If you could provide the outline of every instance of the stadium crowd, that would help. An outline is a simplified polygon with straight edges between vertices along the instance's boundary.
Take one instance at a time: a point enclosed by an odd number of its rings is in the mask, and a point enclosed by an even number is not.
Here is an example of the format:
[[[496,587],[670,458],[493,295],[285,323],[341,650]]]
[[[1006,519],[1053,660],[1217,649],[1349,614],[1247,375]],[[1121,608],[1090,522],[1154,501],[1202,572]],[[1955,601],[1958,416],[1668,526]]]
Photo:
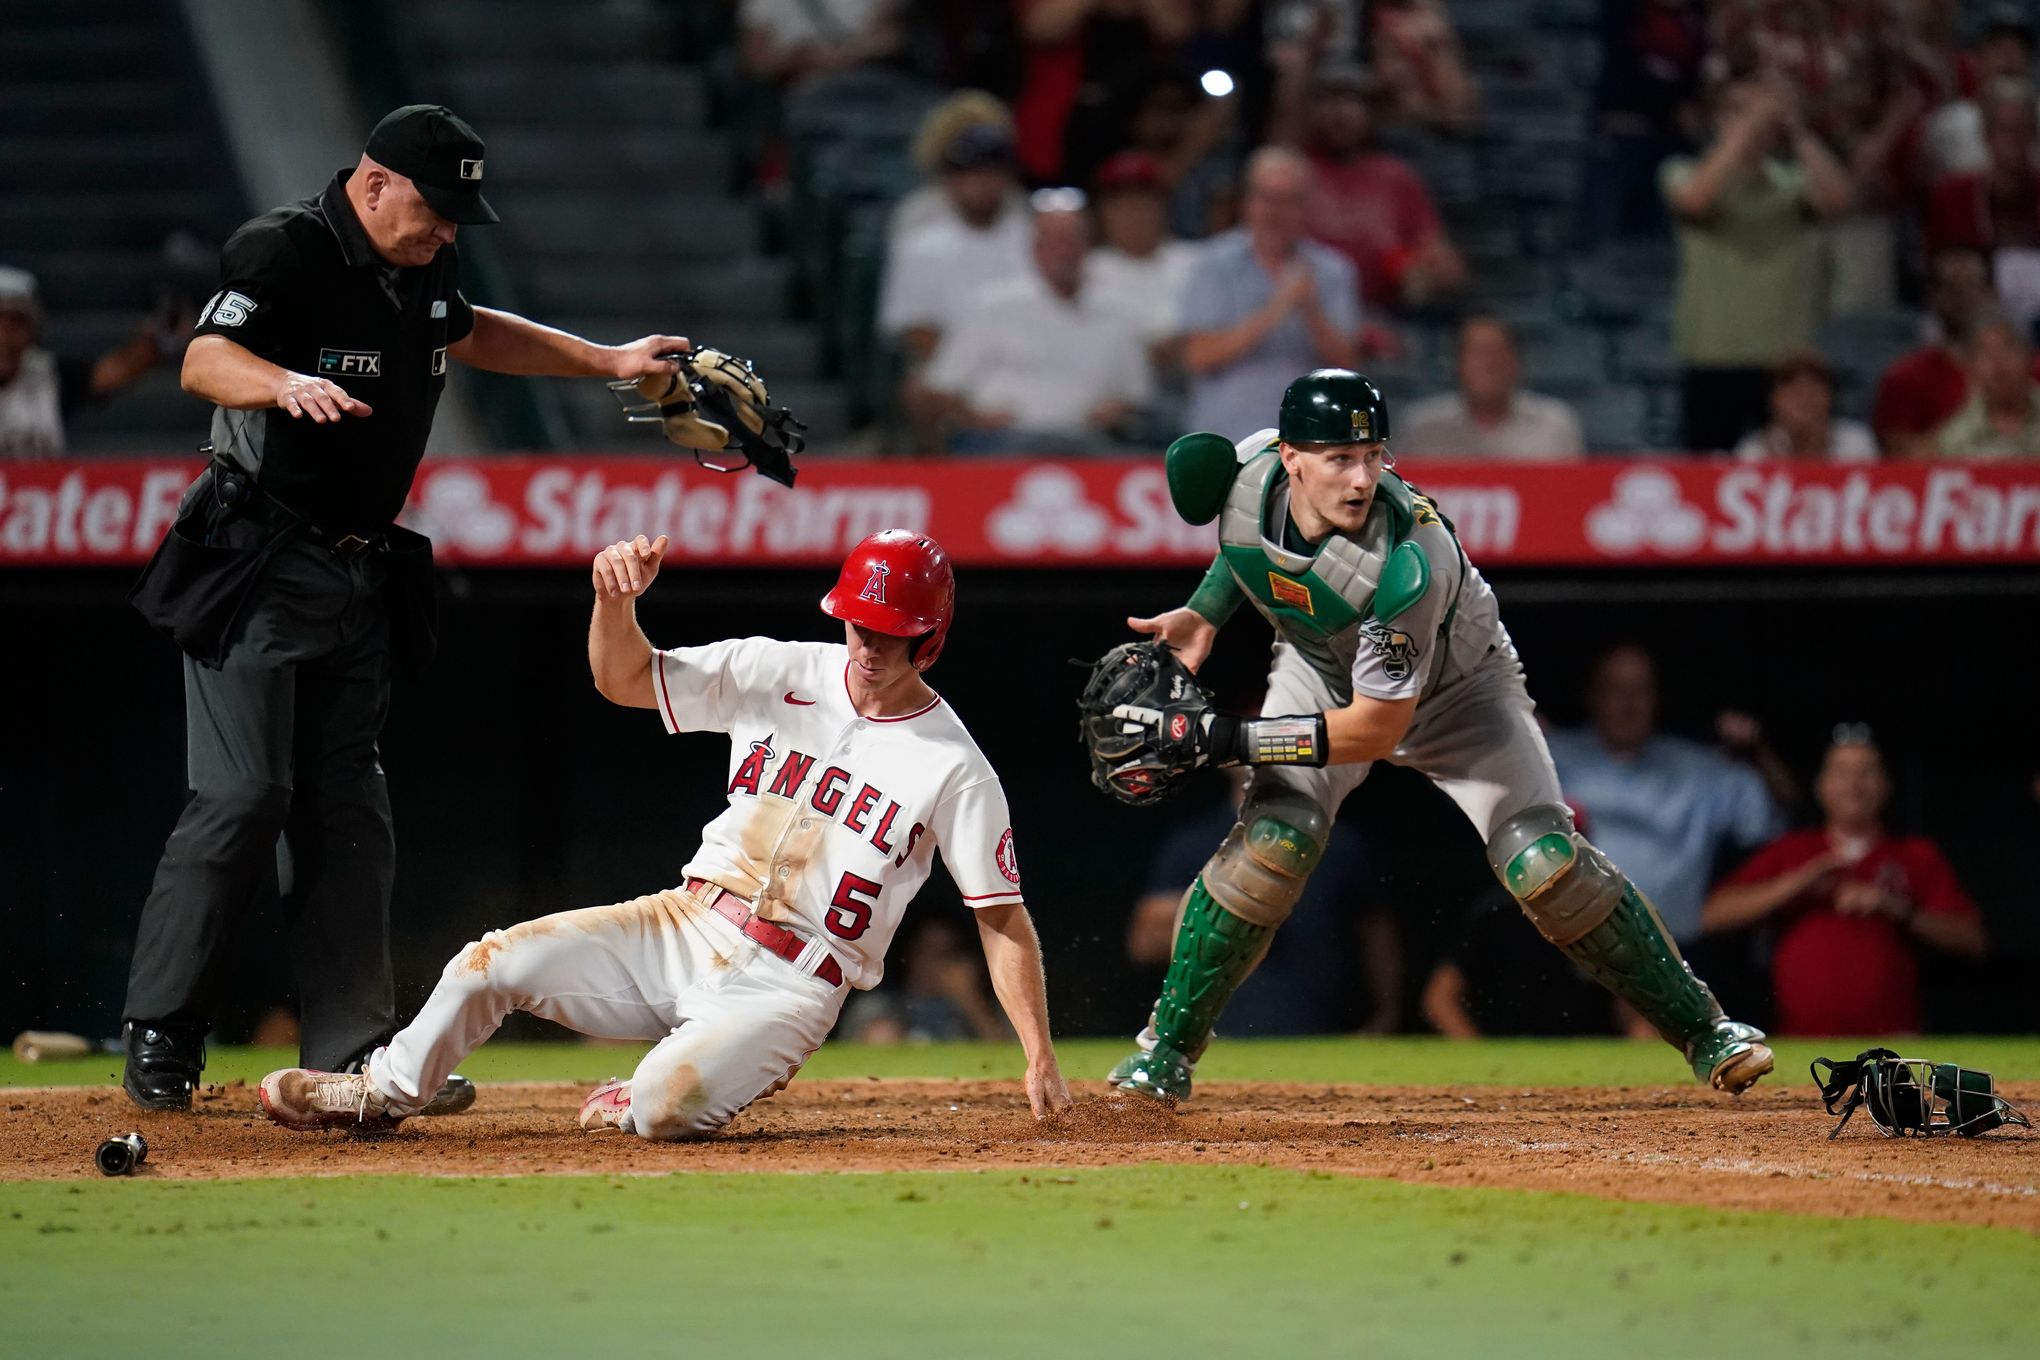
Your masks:
[[[1361,367],[1384,384],[1401,456],[1556,460],[1648,450],[1834,460],[2040,457],[2040,111],[2030,11],[1933,0],[1462,0],[674,0],[665,7],[713,69],[711,119],[731,148],[731,188],[763,206],[770,247],[793,260],[793,323],[817,332],[860,428],[814,453],[1080,455],[1153,450],[1190,428],[1242,435],[1267,425],[1288,381],[1313,366]],[[1704,744],[1660,731],[1656,663],[1640,647],[1614,646],[1595,663],[1580,725],[1548,734],[1578,818],[1651,897],[1702,971],[1782,1034],[1905,1033],[1923,1026],[1922,972],[1988,949],[1960,864],[1889,819],[1895,781],[1872,732],[1844,723],[1812,770],[1789,771],[1752,715],[1721,712]],[[1409,892],[1357,819],[1346,820],[1326,853],[1344,867],[1319,876],[1227,1019],[1234,1033],[1430,1028],[1442,1034],[1623,1032],[1634,1026],[1544,944],[1497,888],[1454,895],[1437,959],[1409,948]],[[0,261],[0,458],[63,456],[68,417],[118,394],[179,348],[191,299],[168,301],[114,348],[74,357],[44,346],[46,298],[32,274]],[[851,1016],[870,1041],[997,1035],[981,974],[939,918],[907,945],[899,978]],[[1182,890],[1234,809],[1218,798],[1161,844],[1124,924],[1126,960],[1150,969],[1164,960]]]

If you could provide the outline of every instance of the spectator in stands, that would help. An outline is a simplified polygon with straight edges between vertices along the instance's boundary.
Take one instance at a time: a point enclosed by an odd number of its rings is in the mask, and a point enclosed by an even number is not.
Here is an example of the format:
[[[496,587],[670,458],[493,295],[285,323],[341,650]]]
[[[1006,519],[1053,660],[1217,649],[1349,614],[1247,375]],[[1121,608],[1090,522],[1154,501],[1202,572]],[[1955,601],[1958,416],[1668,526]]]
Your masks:
[[[1723,858],[1768,842],[1783,829],[1779,804],[1794,801],[1790,776],[1766,744],[1754,718],[1725,712],[1716,725],[1730,746],[1748,759],[1733,759],[1699,744],[1657,731],[1659,696],[1656,664],[1648,653],[1633,644],[1615,645],[1595,661],[1587,694],[1588,727],[1549,732],[1547,740],[1566,796],[1595,824],[1595,841],[1656,905],[1671,934],[1683,945],[1699,935],[1701,906]]]
[[[1183,286],[1198,249],[1169,235],[1166,200],[1160,165],[1145,152],[1127,151],[1114,156],[1100,168],[1092,183],[1100,240],[1086,262],[1086,289],[1095,290],[1102,305],[1118,310],[1134,322],[1150,349],[1150,356],[1158,365],[1171,363],[1180,329],[1178,309]]]
[[[1022,275],[982,286],[969,296],[922,373],[909,383],[908,409],[926,429],[948,432],[948,445],[957,452],[1094,452],[1109,449],[1112,432],[1150,399],[1152,378],[1142,340],[1132,321],[1098,301],[1084,278],[1091,237],[1085,199],[1079,191],[1062,189],[1037,192],[1031,269]]]
[[[1386,1034],[1397,1027],[1400,1009],[1402,959],[1394,918],[1381,896],[1382,870],[1366,838],[1344,821],[1333,822],[1322,861],[1262,960],[1226,1010],[1227,1032],[1242,1035],[1295,1035],[1355,1031]],[[1127,954],[1136,965],[1163,966],[1169,961],[1184,895],[1210,856],[1210,847],[1224,839],[1234,825],[1246,781],[1240,772],[1228,770],[1232,797],[1200,814],[1179,819],[1155,856],[1127,927]]]
[[[1920,151],[1922,169],[1931,181],[1945,175],[1978,173],[1989,169],[1990,159],[1981,102],[1973,95],[1946,101],[1930,115],[1923,130]],[[1966,55],[1970,89],[1987,92],[2005,81],[2032,82],[2033,32],[2022,12],[2013,6],[1995,11]]]
[[[1905,458],[1931,453],[1931,435],[1963,405],[1969,381],[1959,352],[1966,349],[1977,321],[1992,309],[1992,281],[1988,255],[1974,247],[1957,245],[1940,248],[1929,258],[1926,302],[1937,333],[1930,342],[1895,361],[1880,379],[1873,409],[1873,425],[1886,456]]]
[[[1356,269],[1363,303],[1372,310],[1421,305],[1463,287],[1467,276],[1466,262],[1447,237],[1427,188],[1413,166],[1373,144],[1375,116],[1387,93],[1381,80],[1357,66],[1339,65],[1322,69],[1310,82],[1303,115],[1303,147],[1313,170],[1314,188],[1304,223],[1309,234],[1347,256]]]
[[[1865,727],[1838,727],[1813,788],[1824,821],[1821,826],[1789,832],[1763,848],[1710,895],[1701,914],[1704,930],[1717,933],[1768,924],[1775,932],[1771,961],[1777,1032],[1791,1036],[1916,1034],[1922,1026],[1917,957],[1924,948],[1968,959],[1981,959],[1987,946],[1980,916],[1939,849],[1928,838],[1889,835],[1882,820],[1892,792],[1884,760]]]
[[[1126,83],[1128,69],[1176,51],[1198,31],[1198,7],[1176,0],[1015,0],[1025,49],[1023,84],[1016,101],[1020,165],[1035,182],[1064,180],[1071,169],[1082,174],[1089,166],[1065,166],[1064,154],[1073,118],[1084,98],[1100,98]]]
[[[1014,133],[1011,111],[999,99],[981,90],[962,90],[941,101],[924,116],[914,138],[910,155],[925,181],[894,204],[887,222],[888,235],[897,238],[934,221],[946,221],[960,228],[968,225],[947,185],[948,161],[952,146],[966,129],[988,129],[976,135],[989,142],[1001,135],[1009,147]],[[1010,174],[1003,178],[1000,215],[1011,212],[1024,221],[1026,210],[1026,193]]]
[[[1701,158],[1675,157],[1664,165],[1660,182],[1678,223],[1679,267],[1675,344],[1683,365],[1683,439],[1689,450],[1729,449],[1767,417],[1771,367],[1787,354],[1808,345],[1814,324],[1810,220],[1845,212],[1853,202],[1849,176],[1797,116],[1794,93],[1778,81],[1747,80],[1724,85],[1715,91],[1715,137]]]
[[[1960,245],[1991,252],[1999,301],[2023,328],[2040,316],[2040,159],[2036,159],[2036,132],[2040,126],[2032,88],[2020,81],[2001,81],[1983,93],[1982,108],[1988,163],[1984,170],[1943,176],[1932,186],[1924,214],[1923,235],[1929,251]]]
[[[1912,58],[1905,5],[1874,0],[1714,0],[1715,46],[1729,72],[1767,75],[1796,93],[1802,118],[1812,134],[1850,169],[1854,199],[1847,210],[1827,215],[1814,231],[1817,279],[1823,286],[1821,313],[1837,315],[1888,311],[1896,302],[1896,234],[1889,208],[1903,197],[1901,146],[1907,145],[1929,105],[1929,87]]]
[[[1105,158],[1126,150],[1143,152],[1155,161],[1167,196],[1169,228],[1180,237],[1200,239],[1233,225],[1237,156],[1231,148],[1238,97],[1208,97],[1195,75],[1179,63],[1154,63],[1127,73],[1097,120],[1097,132],[1085,145],[1072,150],[1088,173]]]
[[[995,1009],[982,963],[964,950],[961,933],[948,917],[923,916],[903,943],[897,966],[878,989],[857,993],[845,1011],[840,1030],[853,1042],[871,1044],[936,1043],[971,1040],[996,1042],[1008,1039],[1011,1034]]]
[[[1607,994],[1543,939],[1511,898],[1489,893],[1471,905],[1455,938],[1449,942],[1423,989],[1419,1006],[1430,1028],[1448,1038],[1608,1035],[1618,1032],[1617,1013]]]
[[[1192,376],[1188,427],[1242,437],[1267,425],[1288,384],[1300,373],[1322,366],[1353,367],[1358,361],[1359,298],[1352,265],[1340,253],[1304,237],[1304,218],[1312,181],[1309,163],[1292,150],[1270,146],[1256,151],[1247,164],[1242,227],[1215,238],[1203,246],[1184,286],[1181,309],[1184,365]]]
[[[900,343],[912,360],[931,355],[944,328],[953,322],[957,309],[978,287],[1024,274],[1032,228],[1024,208],[1016,210],[1008,199],[1014,180],[1012,140],[995,127],[972,123],[959,130],[942,149],[940,185],[953,214],[911,225],[890,239],[879,311],[880,330]]]
[[[1459,330],[1457,360],[1458,390],[1415,401],[1397,418],[1394,445],[1398,454],[1432,454],[1446,456],[1551,459],[1580,457],[1585,451],[1580,418],[1570,405],[1560,400],[1519,389],[1520,365],[1513,336],[1505,323],[1493,316],[1474,316],[1463,322]]]
[[[738,5],[739,59],[747,75],[783,89],[810,77],[887,57],[900,48],[901,36],[897,23],[898,0],[741,0]]]
[[[1602,60],[1590,126],[1592,138],[1584,186],[1581,220],[1589,246],[1615,239],[1662,235],[1668,226],[1658,182],[1658,168],[1669,157],[1689,150],[1700,123],[1701,69],[1706,50],[1705,0],[1603,0],[1601,7]]]
[[[1387,112],[1394,117],[1450,128],[1463,127],[1471,121],[1478,105],[1477,89],[1467,72],[1457,34],[1440,0],[1376,0],[1365,7],[1369,32],[1367,50],[1386,87],[1389,102]]]
[[[1879,455],[1876,441],[1867,425],[1832,415],[1836,379],[1833,370],[1819,354],[1808,349],[1788,356],[1774,369],[1770,400],[1771,421],[1761,429],[1750,432],[1735,449],[1735,457],[1749,462],[1771,459],[1819,459],[1841,461],[1871,461]]]
[[[1934,435],[1934,452],[1945,458],[1980,459],[2040,457],[2040,382],[2035,381],[2033,351],[2017,327],[2006,317],[1992,316],[1977,325],[1967,351],[1970,394],[1960,408]]]
[[[189,318],[180,319],[169,309],[161,309],[122,344],[92,360],[59,358],[39,345],[44,317],[35,277],[19,268],[0,267],[0,458],[58,457],[66,452],[65,421],[86,403],[100,400],[140,379],[167,353],[175,351]]]

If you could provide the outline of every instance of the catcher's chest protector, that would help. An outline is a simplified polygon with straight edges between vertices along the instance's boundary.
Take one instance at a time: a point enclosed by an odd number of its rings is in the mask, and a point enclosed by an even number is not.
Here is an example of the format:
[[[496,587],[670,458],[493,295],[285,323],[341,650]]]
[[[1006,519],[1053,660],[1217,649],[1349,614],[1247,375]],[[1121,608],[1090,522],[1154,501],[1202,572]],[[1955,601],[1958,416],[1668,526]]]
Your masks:
[[[1350,700],[1351,673],[1359,642],[1359,625],[1375,610],[1377,590],[1397,545],[1409,538],[1416,525],[1420,506],[1408,486],[1392,473],[1382,472],[1370,518],[1357,538],[1335,532],[1310,555],[1297,554],[1281,546],[1285,509],[1271,505],[1271,492],[1283,469],[1279,454],[1272,446],[1242,466],[1219,518],[1220,550],[1249,601],[1331,684],[1343,702]]]

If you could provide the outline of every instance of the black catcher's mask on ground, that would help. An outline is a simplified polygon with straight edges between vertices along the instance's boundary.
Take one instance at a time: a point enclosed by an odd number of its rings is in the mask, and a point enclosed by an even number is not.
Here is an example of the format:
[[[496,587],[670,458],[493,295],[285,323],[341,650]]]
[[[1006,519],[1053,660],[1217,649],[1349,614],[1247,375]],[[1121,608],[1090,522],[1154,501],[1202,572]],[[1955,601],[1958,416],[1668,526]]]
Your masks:
[[[1809,1066],[1828,1114],[1840,1116],[1828,1139],[1837,1137],[1858,1107],[1866,1108],[1878,1129],[1888,1137],[1957,1135],[1976,1136],[2005,1125],[2031,1127],[2027,1116],[1996,1094],[1990,1074],[1950,1064],[1901,1057],[1893,1049],[1866,1049],[1854,1059],[1839,1063],[1822,1056]]]

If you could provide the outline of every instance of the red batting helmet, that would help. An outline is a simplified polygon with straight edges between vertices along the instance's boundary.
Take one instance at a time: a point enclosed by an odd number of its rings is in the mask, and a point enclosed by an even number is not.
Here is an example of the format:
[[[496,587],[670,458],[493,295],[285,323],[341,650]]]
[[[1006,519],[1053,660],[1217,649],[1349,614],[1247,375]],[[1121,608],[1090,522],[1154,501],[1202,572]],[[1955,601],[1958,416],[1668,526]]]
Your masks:
[[[905,529],[888,529],[865,538],[848,554],[836,585],[820,602],[825,614],[892,636],[918,639],[911,653],[916,669],[927,670],[940,655],[954,612],[954,575],[945,551],[933,538]]]

